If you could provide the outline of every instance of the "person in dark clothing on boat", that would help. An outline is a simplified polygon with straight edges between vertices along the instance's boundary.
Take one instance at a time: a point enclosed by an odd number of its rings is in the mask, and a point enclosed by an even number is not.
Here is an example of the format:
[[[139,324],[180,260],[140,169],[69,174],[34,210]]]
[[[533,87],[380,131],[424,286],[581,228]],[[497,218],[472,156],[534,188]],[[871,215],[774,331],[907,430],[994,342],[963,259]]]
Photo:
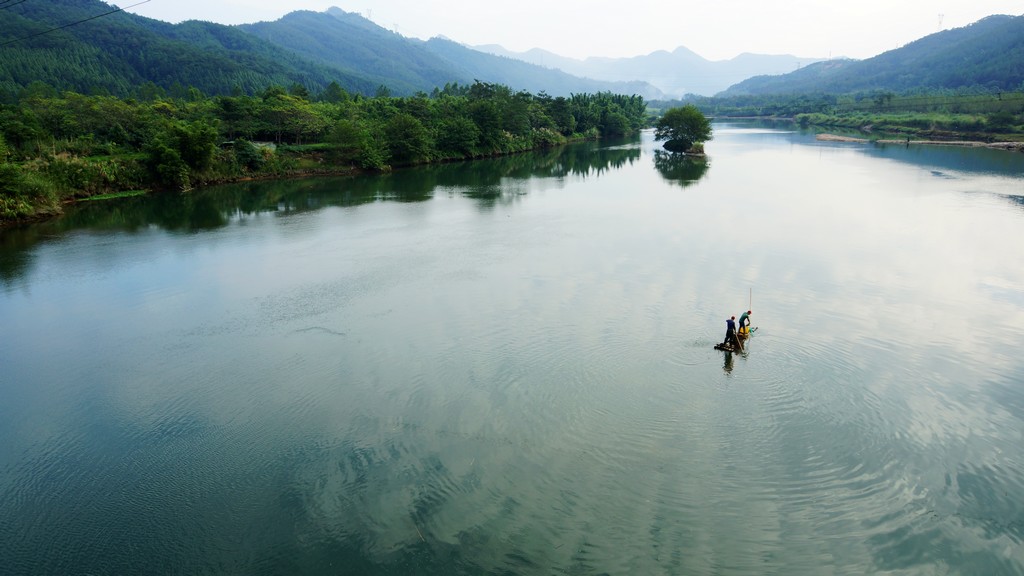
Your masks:
[[[749,317],[752,312],[749,310],[740,315],[739,319],[738,324],[740,334],[749,334],[750,319]]]
[[[731,318],[727,320],[727,331],[724,339],[722,343],[724,345],[730,345],[737,346],[737,341],[735,333],[736,325],[736,317],[732,316]]]

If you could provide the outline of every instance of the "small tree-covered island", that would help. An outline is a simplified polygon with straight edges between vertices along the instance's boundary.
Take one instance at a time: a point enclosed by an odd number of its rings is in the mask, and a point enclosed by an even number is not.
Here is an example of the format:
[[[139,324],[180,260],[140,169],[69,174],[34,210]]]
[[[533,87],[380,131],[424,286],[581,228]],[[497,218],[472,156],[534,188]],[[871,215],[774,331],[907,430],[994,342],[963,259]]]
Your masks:
[[[655,129],[655,139],[659,141],[665,140],[663,147],[670,152],[704,155],[703,144],[713,138],[711,123],[697,107],[691,104],[680,107],[668,109],[658,120]]]
[[[142,190],[186,190],[198,185],[245,179],[387,170],[399,166],[499,155],[564,144],[568,141],[636,133],[646,122],[647,107],[644,98],[607,92],[556,97],[514,90],[504,85],[478,82],[468,85],[448,84],[442,89],[406,97],[392,97],[382,88],[376,97],[353,96],[334,83],[314,97],[302,86],[271,86],[258,95],[205,96],[194,88],[172,97],[154,86],[143,87],[131,98],[58,92],[40,83],[26,89],[16,103],[0,107],[0,221],[8,222],[56,215],[67,201],[136,193]]]

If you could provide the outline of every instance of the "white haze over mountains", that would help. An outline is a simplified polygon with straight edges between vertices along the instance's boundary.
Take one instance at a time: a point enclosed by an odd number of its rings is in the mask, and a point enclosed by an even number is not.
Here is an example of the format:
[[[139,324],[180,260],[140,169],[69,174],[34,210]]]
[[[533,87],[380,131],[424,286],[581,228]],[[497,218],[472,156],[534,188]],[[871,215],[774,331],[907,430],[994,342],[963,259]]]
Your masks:
[[[789,55],[772,55],[742,54],[731,59],[713,62],[682,46],[671,52],[659,51],[643,56],[627,58],[609,58],[593,57],[582,60],[562,56],[539,49],[518,53],[509,51],[498,45],[472,46],[476,50],[517,59],[549,68],[556,68],[573,75],[605,81],[624,81],[639,80],[648,82],[663,92],[666,97],[677,98],[686,94],[713,95],[751,76],[784,74],[825,58],[800,58]]]
[[[443,37],[475,49],[602,81],[645,81],[669,98],[689,94],[712,95],[752,76],[785,74],[817,61],[842,57],[869,58],[944,29],[965,26],[992,14],[1018,14],[1024,7],[1020,0],[974,0],[970,3],[941,0],[910,0],[899,2],[864,0],[854,3],[826,3],[815,0],[725,0],[716,3],[635,1],[626,8],[603,0],[548,2],[521,0],[515,3],[468,3],[457,0],[379,0],[356,3],[352,0],[301,0],[290,3],[274,3],[262,0],[153,0],[129,9],[141,15],[173,22],[195,19],[234,24],[276,19],[296,10],[324,11],[332,7],[367,18],[379,26],[409,38]]]
[[[601,57],[626,58],[684,46],[712,61],[728,60],[742,54],[788,54],[826,58],[844,56],[863,60],[941,30],[965,26],[992,14],[1020,15],[1024,10],[1022,0],[860,0],[856,2],[828,2],[821,0],[745,0],[693,1],[634,0],[626,4],[604,0],[518,0],[514,2],[468,2],[464,0],[296,0],[289,2],[265,0],[152,0],[129,9],[134,13],[171,22],[194,19],[233,25],[275,19],[295,10],[323,11],[332,6],[363,15],[383,27],[409,37],[424,39],[442,35],[466,45],[498,44],[516,53],[538,48],[573,58]]]

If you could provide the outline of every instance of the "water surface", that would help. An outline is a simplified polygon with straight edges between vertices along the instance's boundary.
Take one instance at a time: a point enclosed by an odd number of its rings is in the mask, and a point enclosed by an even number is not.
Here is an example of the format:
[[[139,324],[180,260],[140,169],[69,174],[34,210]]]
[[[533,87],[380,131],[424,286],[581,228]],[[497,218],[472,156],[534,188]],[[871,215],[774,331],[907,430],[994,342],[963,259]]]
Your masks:
[[[742,124],[717,124],[706,163],[664,156],[651,139],[593,144],[530,155],[401,171],[387,176],[255,183],[83,206],[60,220],[0,234],[0,572],[15,574],[864,574],[1023,574],[1024,566],[1024,362],[1024,257],[1015,238],[1024,221],[1024,155],[1001,151],[816,142],[810,133]],[[744,355],[716,352],[728,317],[751,307],[757,330]]]

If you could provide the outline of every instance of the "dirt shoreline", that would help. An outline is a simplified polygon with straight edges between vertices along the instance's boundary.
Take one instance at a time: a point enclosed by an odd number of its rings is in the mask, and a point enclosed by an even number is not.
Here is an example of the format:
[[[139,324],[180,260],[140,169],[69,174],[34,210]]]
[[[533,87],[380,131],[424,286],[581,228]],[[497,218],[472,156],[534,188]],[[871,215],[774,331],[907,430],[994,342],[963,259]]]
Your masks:
[[[875,140],[824,133],[816,136],[816,140],[834,142],[869,143],[907,145],[927,145],[973,147],[1019,151],[1024,152],[1024,142],[997,142],[963,141],[917,140],[907,138],[901,139],[879,139]]]

